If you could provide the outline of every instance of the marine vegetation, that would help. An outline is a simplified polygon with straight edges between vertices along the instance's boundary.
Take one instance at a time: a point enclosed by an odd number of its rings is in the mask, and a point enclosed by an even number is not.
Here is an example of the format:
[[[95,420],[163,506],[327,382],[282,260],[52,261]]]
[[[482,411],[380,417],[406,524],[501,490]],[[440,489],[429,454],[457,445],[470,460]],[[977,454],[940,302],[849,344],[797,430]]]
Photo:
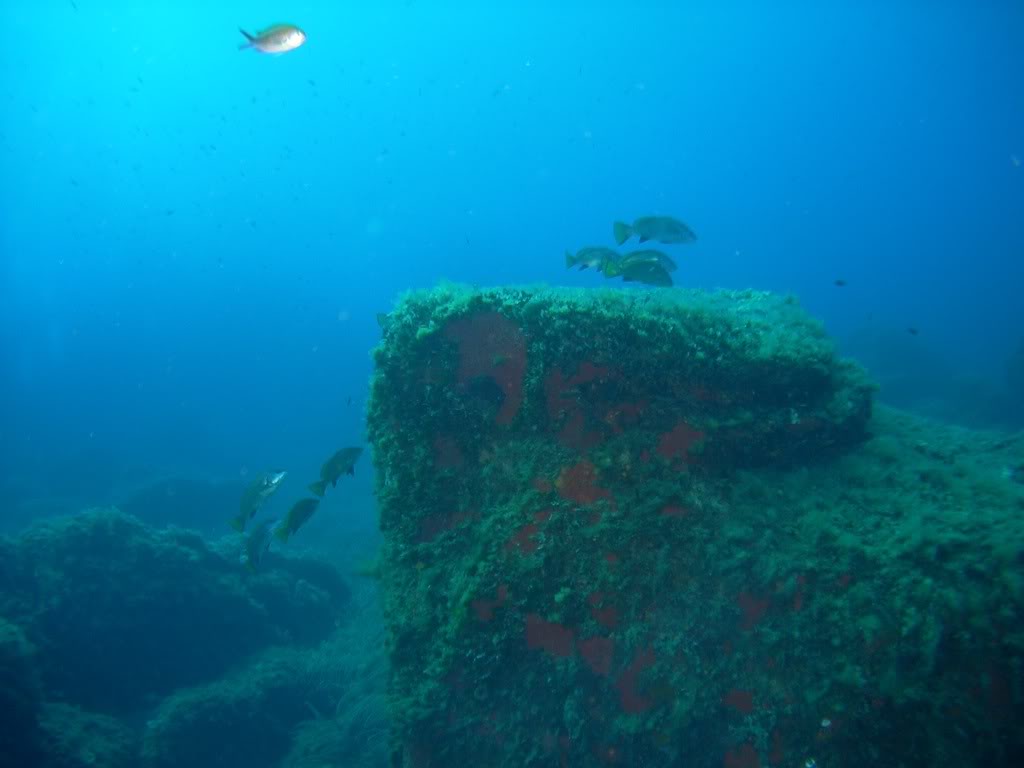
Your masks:
[[[173,766],[260,765],[315,766],[309,733],[315,729],[318,743],[346,755],[345,766],[382,766],[387,723],[383,705],[385,668],[379,622],[364,620],[376,615],[365,582],[354,591],[332,566],[318,560],[271,555],[259,574],[237,568],[236,536],[210,543],[188,530],[151,528],[114,509],[98,509],[32,526],[19,536],[0,538],[0,648],[0,756],[4,765],[38,768],[169,768]]]
[[[784,765],[861,766],[1014,765],[1024,752],[1021,612],[1024,488],[1002,472],[1024,462],[1021,445],[952,430],[872,407],[873,386],[858,366],[839,357],[823,329],[791,299],[757,292],[651,292],[520,289],[471,290],[453,286],[405,295],[389,316],[387,332],[376,350],[369,418],[384,544],[379,570],[390,637],[393,765],[581,766],[633,765],[708,768]]]

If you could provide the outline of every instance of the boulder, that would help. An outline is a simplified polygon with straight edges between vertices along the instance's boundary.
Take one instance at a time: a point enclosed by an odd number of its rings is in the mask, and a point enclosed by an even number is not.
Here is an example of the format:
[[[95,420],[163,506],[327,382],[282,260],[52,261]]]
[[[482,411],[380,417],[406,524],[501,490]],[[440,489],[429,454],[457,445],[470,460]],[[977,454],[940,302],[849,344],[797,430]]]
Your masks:
[[[384,320],[368,414],[384,543],[380,568],[392,671],[389,696],[395,732],[392,766],[685,766],[695,768],[771,765],[1021,765],[1021,728],[1024,592],[1024,489],[1003,471],[1020,463],[1020,449],[885,412],[872,417],[872,386],[857,366],[838,357],[821,327],[792,300],[755,292],[488,290],[447,288],[407,295]]]

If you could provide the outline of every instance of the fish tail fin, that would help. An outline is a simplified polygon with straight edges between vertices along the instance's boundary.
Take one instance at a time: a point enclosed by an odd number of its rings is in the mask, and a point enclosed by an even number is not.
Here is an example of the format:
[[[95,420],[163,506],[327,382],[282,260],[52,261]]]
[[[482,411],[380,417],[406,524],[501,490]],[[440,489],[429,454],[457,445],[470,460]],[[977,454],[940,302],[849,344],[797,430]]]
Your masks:
[[[235,531],[239,532],[243,532],[245,527],[245,515],[239,515],[229,520],[229,524]]]
[[[325,481],[321,480],[313,483],[308,486],[309,490],[314,494],[319,497],[323,497],[326,489],[326,485]]]
[[[572,268],[574,265],[574,259],[573,255],[566,249],[565,256],[566,269]]]
[[[616,221],[613,225],[613,229],[614,237],[618,245],[621,245],[627,241],[633,234],[631,226],[620,221]]]
[[[240,33],[247,39],[247,42],[238,45],[239,50],[243,50],[247,48],[252,47],[255,39],[255,37],[241,28],[239,28]]]

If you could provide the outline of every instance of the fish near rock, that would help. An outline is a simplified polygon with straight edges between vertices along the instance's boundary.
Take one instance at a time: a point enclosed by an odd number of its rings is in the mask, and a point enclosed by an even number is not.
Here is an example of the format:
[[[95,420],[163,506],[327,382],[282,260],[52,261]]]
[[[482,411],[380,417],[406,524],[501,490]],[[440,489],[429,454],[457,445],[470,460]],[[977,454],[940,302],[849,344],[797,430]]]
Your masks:
[[[340,449],[322,465],[320,472],[320,479],[309,486],[309,490],[316,495],[322,497],[328,484],[332,487],[336,487],[337,481],[344,475],[354,475],[354,466],[363,451],[362,447],[354,446]]]
[[[617,244],[621,245],[635,235],[639,237],[641,243],[651,240],[666,244],[674,244],[691,243],[696,240],[696,235],[685,223],[669,216],[645,216],[636,219],[632,225],[619,221],[613,223],[613,233]]]
[[[606,277],[621,277],[626,282],[638,282],[651,285],[665,287],[674,285],[670,273],[676,270],[676,264],[668,255],[652,249],[631,252],[625,255],[620,261],[615,264],[608,265],[604,271]]]
[[[229,524],[237,531],[242,532],[249,521],[253,519],[267,499],[277,490],[287,473],[282,470],[262,474],[255,478],[244,491],[240,501],[239,514],[230,520]]]
[[[278,540],[285,542],[301,528],[314,515],[321,500],[316,498],[304,498],[296,502],[290,509],[285,517],[274,529],[274,535]]]
[[[270,546],[272,526],[276,522],[273,518],[259,522],[245,539],[244,550],[240,558],[240,562],[253,572],[257,570]]]
[[[648,261],[644,262],[637,262],[626,266],[620,273],[622,278],[626,282],[639,282],[644,284],[662,287],[668,287],[673,285],[672,277],[664,267],[656,262]]]
[[[617,263],[622,256],[611,248],[590,246],[582,248],[574,254],[566,251],[565,257],[567,270],[576,266],[581,270],[591,267],[602,270],[609,264]]]
[[[663,268],[665,271],[672,272],[676,270],[677,266],[674,260],[662,251],[651,249],[645,249],[631,252],[625,255],[621,261],[620,266],[625,267],[643,263],[651,263],[656,264]]]
[[[306,34],[296,26],[288,24],[275,24],[253,35],[240,28],[238,29],[246,38],[248,42],[239,45],[240,50],[251,48],[264,53],[279,54],[295,50],[306,42]]]

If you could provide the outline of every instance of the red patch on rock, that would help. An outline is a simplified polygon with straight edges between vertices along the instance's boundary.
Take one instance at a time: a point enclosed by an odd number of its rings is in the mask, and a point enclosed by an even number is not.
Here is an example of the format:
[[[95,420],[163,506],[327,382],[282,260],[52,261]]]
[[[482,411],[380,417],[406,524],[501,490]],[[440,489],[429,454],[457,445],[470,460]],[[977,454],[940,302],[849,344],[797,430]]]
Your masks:
[[[553,489],[553,484],[548,480],[541,477],[535,477],[532,482],[532,487],[538,492],[543,494],[550,493]]]
[[[562,444],[584,453],[604,440],[601,431],[587,428],[587,417],[583,406],[573,392],[579,386],[611,375],[609,368],[587,361],[583,361],[573,376],[567,377],[558,369],[551,370],[544,379],[544,391],[548,415],[553,425],[565,416],[567,417],[558,434],[558,439]]]
[[[768,757],[769,762],[774,765],[778,765],[782,763],[784,759],[784,747],[781,733],[778,728],[774,728],[771,734],[771,750]]]
[[[769,600],[766,598],[757,598],[745,591],[737,597],[737,602],[743,613],[740,628],[745,631],[751,630],[764,616],[769,606]]]
[[[603,441],[604,437],[598,430],[586,430],[586,420],[583,410],[575,409],[571,414],[558,434],[558,439],[560,443],[584,454]]]
[[[507,599],[508,594],[507,584],[500,584],[496,590],[496,599],[492,600],[479,599],[475,600],[471,603],[479,621],[486,622],[491,621],[494,617],[494,610],[502,606]]]
[[[454,438],[447,435],[436,435],[433,442],[435,468],[439,469],[450,468],[457,468],[464,466],[464,458],[462,452]]]
[[[680,421],[672,430],[661,435],[657,448],[658,454],[672,462],[675,466],[680,467],[692,461],[689,453],[693,445],[701,441],[704,437],[704,432],[695,429],[685,422]]]
[[[600,592],[594,592],[589,595],[587,599],[591,609],[591,616],[601,625],[609,629],[613,629],[618,626],[619,616],[617,608],[613,605],[609,605],[601,606],[605,599],[604,593]]]
[[[660,515],[666,517],[680,518],[686,516],[690,513],[689,509],[681,505],[675,504],[666,504],[661,510]]]
[[[639,401],[634,403],[624,402],[614,405],[607,409],[603,420],[612,430],[614,434],[618,435],[623,433],[627,427],[637,424],[640,416],[647,405],[647,401]]]
[[[417,543],[425,543],[433,540],[443,533],[456,528],[465,522],[474,518],[476,512],[457,512],[426,516],[419,521],[419,532],[417,538]]]
[[[540,649],[557,658],[566,658],[572,655],[574,642],[573,637],[573,630],[556,623],[546,621],[536,614],[527,614],[526,619],[526,638],[527,646],[532,649]]]
[[[581,640],[578,644],[579,651],[584,660],[595,674],[606,677],[610,674],[614,651],[614,641],[610,638],[596,636]]]
[[[542,524],[548,520],[551,514],[550,510],[543,510],[534,514],[534,522],[521,527],[505,545],[505,552],[516,551],[522,554],[530,554],[537,550],[539,543],[533,537],[540,531]]]
[[[760,768],[760,762],[758,754],[750,742],[745,742],[736,749],[727,751],[724,760],[724,768]]]
[[[495,420],[499,425],[506,425],[512,422],[521,405],[523,397],[523,379],[526,368],[527,351],[525,336],[517,325],[498,312],[484,311],[450,321],[445,328],[445,335],[458,344],[460,358],[458,372],[459,382],[463,384],[472,379],[482,376],[490,376],[504,392],[504,399]]]
[[[726,392],[713,389],[701,381],[692,385],[689,390],[689,394],[697,401],[706,403],[727,404],[731,402],[731,398]]]
[[[655,655],[653,650],[650,646],[637,651],[631,664],[620,676],[615,684],[620,696],[620,706],[625,713],[636,714],[644,712],[653,707],[653,702],[648,698],[641,695],[637,689],[637,682],[641,673],[655,663]]]
[[[521,554],[530,554],[536,551],[540,544],[532,537],[541,530],[539,524],[527,524],[519,529],[505,545],[506,552],[517,551]]]
[[[753,697],[752,692],[738,689],[731,689],[722,697],[722,703],[744,714],[750,714],[753,710]]]
[[[571,467],[562,470],[555,484],[557,490],[560,496],[565,499],[581,505],[591,505],[603,499],[613,499],[610,491],[597,485],[598,475],[597,471],[593,464],[584,460]]]

